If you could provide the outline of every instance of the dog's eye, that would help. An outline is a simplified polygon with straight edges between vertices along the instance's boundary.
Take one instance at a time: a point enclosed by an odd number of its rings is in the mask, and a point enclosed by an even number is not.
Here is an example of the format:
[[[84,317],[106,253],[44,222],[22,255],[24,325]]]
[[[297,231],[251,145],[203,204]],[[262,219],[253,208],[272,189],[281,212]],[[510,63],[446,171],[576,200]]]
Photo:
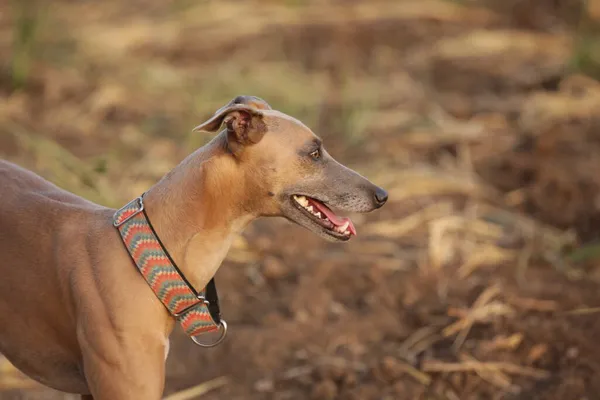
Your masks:
[[[315,160],[319,160],[321,157],[321,151],[322,150],[318,149],[310,153],[310,156]]]

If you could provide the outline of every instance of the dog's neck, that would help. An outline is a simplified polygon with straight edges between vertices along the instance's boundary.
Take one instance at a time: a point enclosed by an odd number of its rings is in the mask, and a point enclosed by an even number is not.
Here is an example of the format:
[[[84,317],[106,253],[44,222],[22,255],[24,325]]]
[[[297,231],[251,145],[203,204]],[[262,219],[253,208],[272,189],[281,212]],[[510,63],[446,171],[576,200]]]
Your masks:
[[[186,158],[146,193],[144,202],[147,214],[159,237],[180,269],[193,286],[198,290],[202,289],[214,275],[224,258],[236,234],[240,233],[255,216],[245,205],[252,203],[251,194],[245,187],[243,169],[227,150],[226,136],[222,133],[209,143]]]

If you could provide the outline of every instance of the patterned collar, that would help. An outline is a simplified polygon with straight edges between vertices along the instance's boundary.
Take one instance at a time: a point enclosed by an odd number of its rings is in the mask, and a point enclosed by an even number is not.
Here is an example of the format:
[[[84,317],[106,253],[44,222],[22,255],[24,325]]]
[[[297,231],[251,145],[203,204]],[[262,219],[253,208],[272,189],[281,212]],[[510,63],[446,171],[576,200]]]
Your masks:
[[[227,332],[227,323],[221,319],[215,282],[214,277],[202,291],[196,291],[177,266],[160,240],[144,210],[143,194],[116,211],[113,218],[113,225],[118,229],[126,248],[139,271],[162,304],[166,307],[170,314],[178,320],[186,334],[198,345],[202,347],[212,347],[222,342]],[[214,342],[207,344],[200,342],[197,338],[200,334],[221,331],[219,338]]]

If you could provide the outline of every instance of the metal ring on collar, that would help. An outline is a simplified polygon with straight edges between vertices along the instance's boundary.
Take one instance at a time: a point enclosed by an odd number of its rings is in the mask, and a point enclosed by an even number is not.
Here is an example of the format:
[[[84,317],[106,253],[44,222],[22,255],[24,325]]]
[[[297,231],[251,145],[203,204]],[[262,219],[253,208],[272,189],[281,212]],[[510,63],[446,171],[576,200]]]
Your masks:
[[[206,344],[201,342],[197,339],[197,336],[191,336],[192,341],[197,345],[201,347],[208,348],[213,347],[219,344],[225,339],[227,332],[227,324],[225,320],[221,320],[219,326],[221,333],[221,335],[215,342]]]

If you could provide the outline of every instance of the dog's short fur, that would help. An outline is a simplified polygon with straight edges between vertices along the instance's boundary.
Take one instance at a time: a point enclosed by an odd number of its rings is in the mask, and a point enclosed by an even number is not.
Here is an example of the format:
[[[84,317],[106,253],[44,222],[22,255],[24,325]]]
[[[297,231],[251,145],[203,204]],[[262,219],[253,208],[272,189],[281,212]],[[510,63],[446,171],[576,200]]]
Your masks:
[[[159,399],[163,393],[165,356],[168,349],[168,338],[175,322],[135,268],[112,222],[113,210],[93,203],[59,188],[33,173],[8,162],[0,161],[0,351],[20,370],[42,383],[61,391],[79,393],[98,400]],[[336,161],[323,150],[319,138],[298,120],[272,109],[267,103],[255,97],[239,96],[196,129],[215,132],[226,126],[212,141],[189,156],[147,192],[144,202],[148,214],[160,238],[190,282],[197,288],[203,288],[219,267],[234,237],[252,220],[261,216],[283,216],[330,240],[347,240],[349,236],[327,229],[295,204],[293,195],[309,196],[341,210],[368,212],[383,205],[387,198],[385,191]]]

